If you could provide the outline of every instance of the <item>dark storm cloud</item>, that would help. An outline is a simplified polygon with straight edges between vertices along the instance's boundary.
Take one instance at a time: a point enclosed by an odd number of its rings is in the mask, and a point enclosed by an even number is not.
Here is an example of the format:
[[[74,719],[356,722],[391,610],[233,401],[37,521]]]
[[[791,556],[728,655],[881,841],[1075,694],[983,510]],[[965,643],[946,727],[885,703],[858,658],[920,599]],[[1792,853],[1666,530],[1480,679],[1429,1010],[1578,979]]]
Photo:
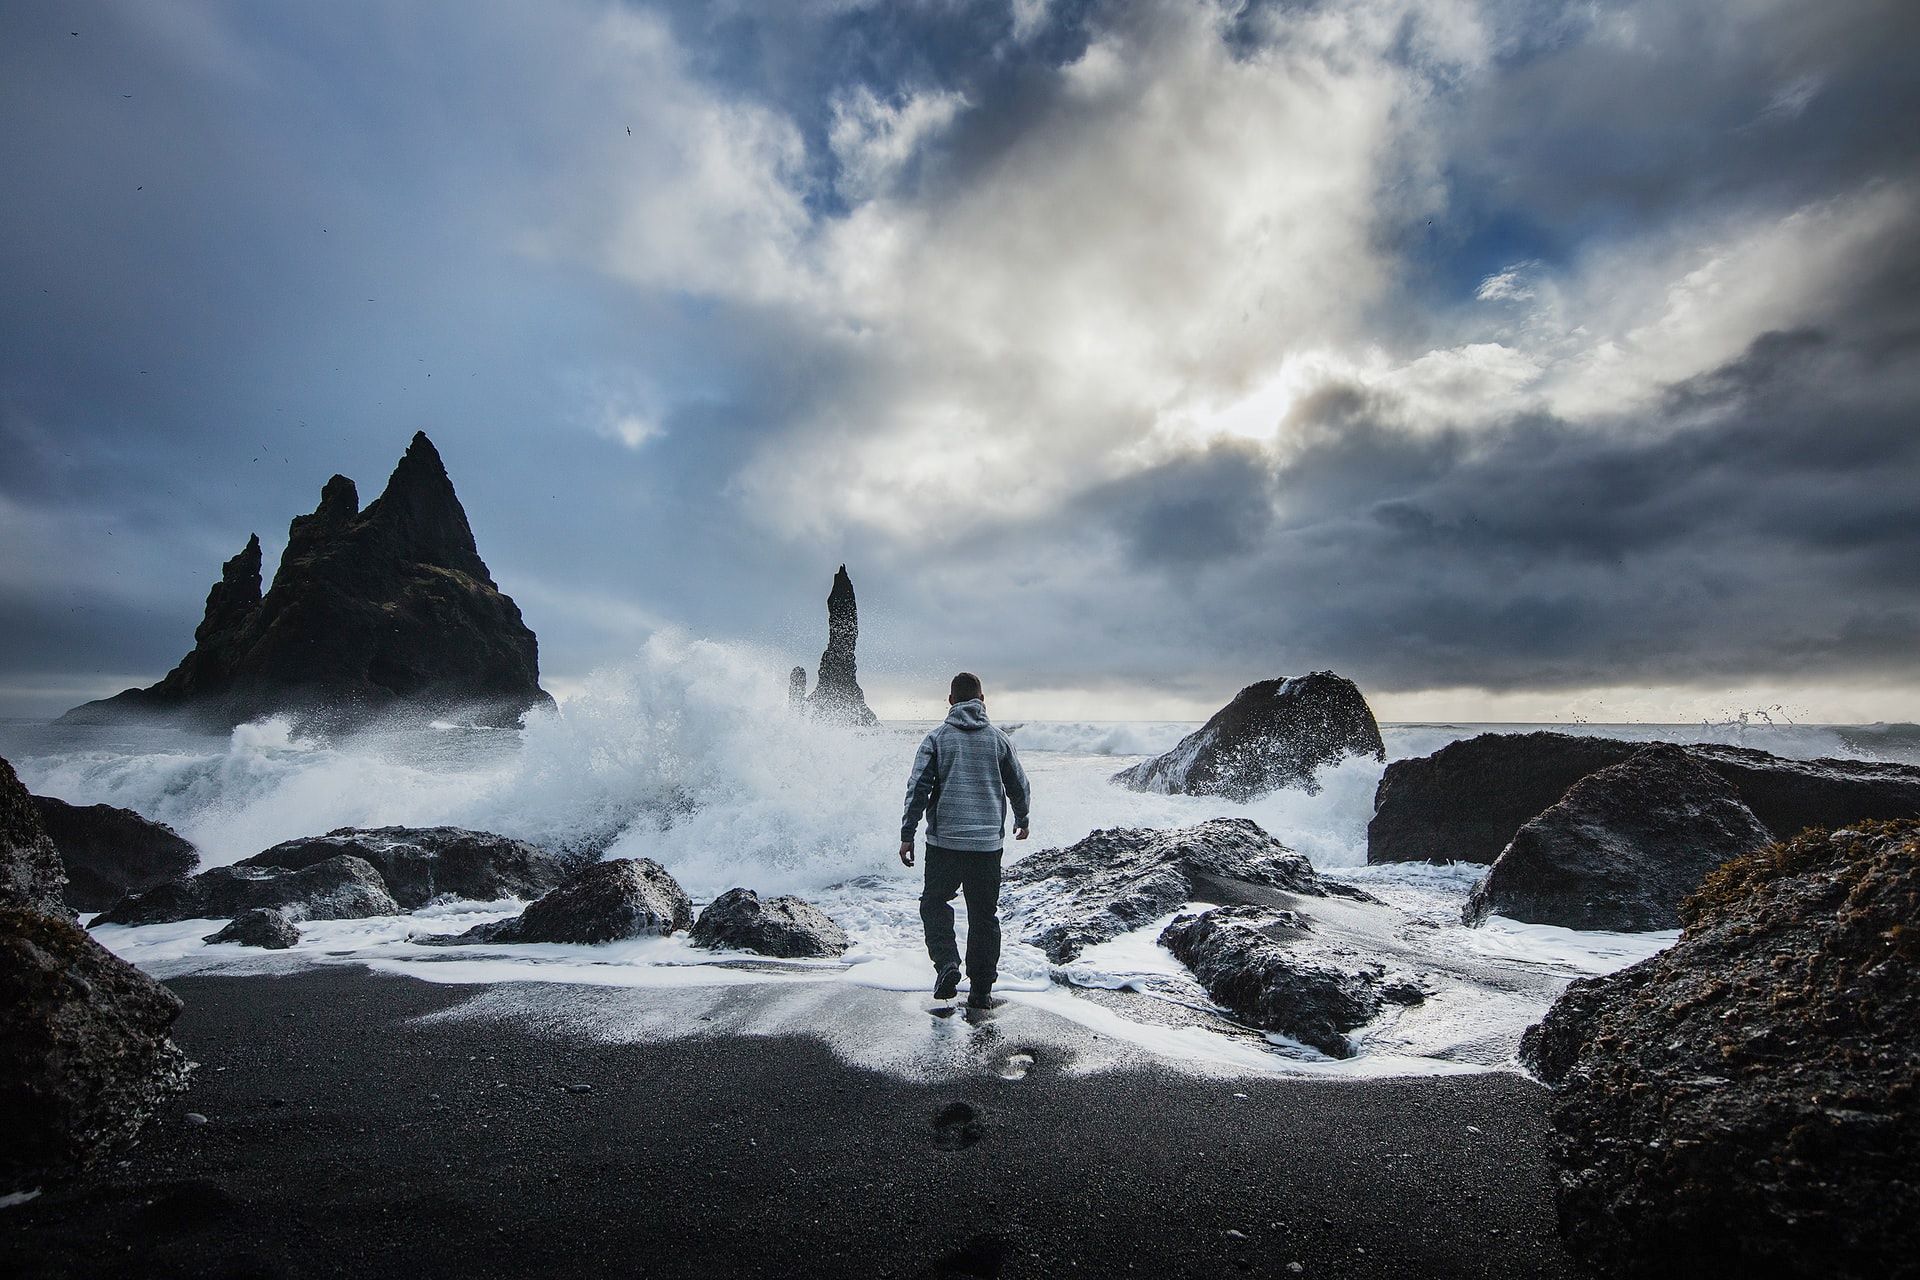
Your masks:
[[[1648,417],[1599,429],[1536,415],[1470,433],[1421,431],[1362,418],[1370,396],[1337,387],[1308,408],[1339,420],[1301,451],[1260,468],[1240,454],[1241,475],[1221,493],[1272,489],[1277,516],[1268,535],[1213,557],[1212,604],[1168,638],[1277,653],[1282,668],[1333,663],[1384,689],[1415,689],[1464,680],[1494,689],[1707,679],[1732,671],[1788,679],[1810,667],[1897,680],[1912,678],[1920,621],[1920,307],[1910,306],[1840,331],[1766,334],[1728,365],[1671,388]],[[1212,544],[1214,511],[1196,521],[1191,462],[1135,475],[1106,517],[1138,567],[1163,570],[1193,538]],[[1186,583],[1176,575],[1163,590],[1176,599]]]
[[[1163,465],[1090,490],[1077,503],[1082,512],[1095,512],[1121,535],[1130,558],[1140,566],[1185,569],[1248,552],[1273,523],[1273,476],[1256,449],[1222,443]]]

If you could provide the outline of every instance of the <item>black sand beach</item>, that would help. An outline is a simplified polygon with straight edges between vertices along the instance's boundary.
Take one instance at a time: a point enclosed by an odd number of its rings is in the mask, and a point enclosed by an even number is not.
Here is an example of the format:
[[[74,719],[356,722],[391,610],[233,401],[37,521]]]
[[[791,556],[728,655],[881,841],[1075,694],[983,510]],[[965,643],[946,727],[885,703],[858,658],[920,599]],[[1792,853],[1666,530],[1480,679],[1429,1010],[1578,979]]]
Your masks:
[[[1514,1074],[1369,1082],[1209,1080],[1140,1069],[1074,1077],[1038,1061],[1028,1075],[915,1083],[845,1065],[814,1038],[709,1037],[654,1046],[553,1039],[502,1021],[414,1021],[474,998],[483,988],[435,985],[347,968],[269,977],[179,979],[170,984],[188,1001],[175,1038],[199,1066],[187,1097],[159,1119],[126,1159],[0,1214],[0,1273],[21,1276],[497,1276],[583,1274],[666,1276],[1559,1276],[1576,1274],[1558,1240],[1543,1153],[1545,1091]],[[553,985],[539,996],[563,1003],[574,989]]]

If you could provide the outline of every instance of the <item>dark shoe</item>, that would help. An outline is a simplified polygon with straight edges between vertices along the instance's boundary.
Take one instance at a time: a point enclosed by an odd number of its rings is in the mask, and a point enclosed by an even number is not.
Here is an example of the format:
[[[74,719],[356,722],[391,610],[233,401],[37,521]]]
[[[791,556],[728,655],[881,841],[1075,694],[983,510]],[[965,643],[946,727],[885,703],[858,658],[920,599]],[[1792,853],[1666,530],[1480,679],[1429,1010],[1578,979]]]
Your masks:
[[[990,986],[976,986],[971,990],[966,1003],[970,1008],[981,1009],[987,1009],[993,1007],[992,990]]]
[[[958,966],[951,966],[939,972],[933,992],[934,998],[941,1000],[952,1000],[957,994],[963,973]]]

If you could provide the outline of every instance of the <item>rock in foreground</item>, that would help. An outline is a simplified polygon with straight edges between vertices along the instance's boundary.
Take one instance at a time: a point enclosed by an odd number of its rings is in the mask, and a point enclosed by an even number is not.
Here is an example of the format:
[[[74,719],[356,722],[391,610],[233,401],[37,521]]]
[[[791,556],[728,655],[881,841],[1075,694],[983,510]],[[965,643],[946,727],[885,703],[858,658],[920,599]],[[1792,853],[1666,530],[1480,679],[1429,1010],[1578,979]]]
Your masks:
[[[1486,734],[1450,744],[1427,757],[1392,762],[1376,790],[1375,810],[1368,827],[1368,863],[1425,860],[1492,863],[1522,825],[1554,803],[1580,778],[1628,759],[1649,743],[1541,731],[1524,734]],[[1732,785],[1746,805],[1775,838],[1788,838],[1809,827],[1837,827],[1864,820],[1920,817],[1920,766],[1834,759],[1792,760],[1749,748],[1704,744],[1683,749]]]
[[[1471,893],[1464,912],[1465,922],[1477,925],[1495,913],[1519,920],[1585,930],[1641,931],[1679,927],[1681,901],[1696,889],[1707,872],[1729,859],[1770,843],[1772,837],[1728,783],[1677,746],[1657,744],[1575,783],[1559,801],[1524,825]]]
[[[1116,774],[1113,780],[1135,790],[1198,795],[1218,795],[1242,802],[1282,787],[1317,791],[1316,770],[1357,753],[1384,760],[1384,745],[1372,712],[1354,682],[1324,670],[1303,676],[1264,681],[1245,687],[1201,728],[1164,754]]]
[[[846,951],[850,943],[844,931],[826,914],[801,898],[786,895],[763,900],[749,888],[732,888],[718,897],[701,912],[692,929],[692,941],[709,948],[744,950],[779,958],[837,957]]]
[[[454,827],[387,827],[370,829],[340,828],[321,836],[289,840],[241,861],[238,866],[300,870],[342,854],[363,859],[376,869],[394,900],[405,910],[416,910],[442,895],[465,899],[536,898],[560,884],[566,869],[558,859],[535,846],[500,835]]]
[[[239,915],[220,931],[202,937],[207,944],[235,944],[274,950],[291,948],[299,940],[299,930],[283,911],[270,908],[255,908]]]
[[[281,712],[338,727],[401,709],[411,715],[446,714],[510,725],[530,708],[552,702],[538,684],[537,641],[512,600],[497,588],[478,552],[470,525],[437,451],[424,434],[416,434],[380,497],[361,511],[354,482],[338,474],[326,482],[316,511],[292,520],[284,553],[270,589],[261,594],[261,552],[257,536],[223,567],[222,580],[211,589],[193,649],[160,683],[74,708],[62,719],[89,724],[160,713],[181,714],[222,727]]]
[[[1010,865],[1004,875],[1012,913],[1023,918],[1026,939],[1042,949],[1054,963],[1066,963],[1088,947],[1145,925],[1193,901],[1270,904],[1276,891],[1320,897],[1334,891],[1350,896],[1356,892],[1323,882],[1305,857],[1287,848],[1249,819],[1215,819],[1186,828],[1097,830],[1072,846],[1044,850]]]
[[[158,1106],[185,1088],[187,1061],[167,1036],[182,1004],[170,991],[106,950],[69,919],[0,906],[0,1133],[0,1193],[34,1185],[45,1177],[86,1166],[133,1137]]]
[[[352,919],[401,914],[400,906],[389,893],[377,869],[357,856],[336,856],[297,870],[240,866],[216,867],[184,881],[166,884],[121,900],[91,923],[141,925],[202,918],[233,918],[255,908],[276,908],[299,920]]]
[[[1174,918],[1158,940],[1193,971],[1214,1001],[1256,1026],[1298,1040],[1336,1058],[1352,1057],[1355,1049],[1345,1033],[1374,1020],[1387,1004],[1420,1004],[1426,995],[1415,977],[1357,957],[1349,964],[1334,963],[1326,957],[1295,954],[1289,943],[1312,930],[1311,922],[1297,913],[1239,905]]]
[[[568,876],[559,886],[527,907],[520,917],[478,926],[454,938],[430,940],[443,945],[470,943],[561,943],[596,944],[650,935],[664,935],[690,927],[693,917],[691,899],[666,870],[649,858],[612,860],[591,864]]]
[[[76,806],[51,797],[33,796],[33,801],[43,824],[58,851],[68,879],[64,897],[70,908],[92,913],[106,909],[128,893],[136,893],[189,876],[200,859],[194,846],[164,824],[154,822],[131,810],[106,805]]]
[[[1807,834],[1735,859],[1715,871],[1683,908],[1684,936],[1666,952],[1612,976],[1576,982],[1523,1042],[1522,1059],[1557,1089],[1552,1112],[1562,1230],[1573,1249],[1607,1273],[1634,1276],[1749,1274],[1861,1278],[1913,1274],[1920,1251],[1920,930],[1920,821]]]

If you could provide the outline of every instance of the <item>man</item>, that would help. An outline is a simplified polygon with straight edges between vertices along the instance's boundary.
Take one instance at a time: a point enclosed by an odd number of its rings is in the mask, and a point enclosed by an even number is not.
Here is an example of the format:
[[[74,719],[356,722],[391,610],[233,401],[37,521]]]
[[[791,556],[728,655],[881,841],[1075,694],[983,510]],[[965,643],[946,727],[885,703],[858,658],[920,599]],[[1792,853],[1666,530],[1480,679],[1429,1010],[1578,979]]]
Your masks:
[[[1000,926],[997,914],[1006,811],[1011,802],[1015,840],[1029,838],[1029,783],[1009,737],[988,722],[980,679],[964,671],[951,679],[948,717],[920,745],[908,783],[899,855],[904,866],[914,866],[914,839],[923,814],[927,825],[925,881],[919,905],[927,947],[936,970],[935,999],[950,1000],[958,993],[962,972],[951,901],[956,891],[963,891],[969,920],[965,970],[969,983],[969,1007],[990,1008],[1000,949]]]

